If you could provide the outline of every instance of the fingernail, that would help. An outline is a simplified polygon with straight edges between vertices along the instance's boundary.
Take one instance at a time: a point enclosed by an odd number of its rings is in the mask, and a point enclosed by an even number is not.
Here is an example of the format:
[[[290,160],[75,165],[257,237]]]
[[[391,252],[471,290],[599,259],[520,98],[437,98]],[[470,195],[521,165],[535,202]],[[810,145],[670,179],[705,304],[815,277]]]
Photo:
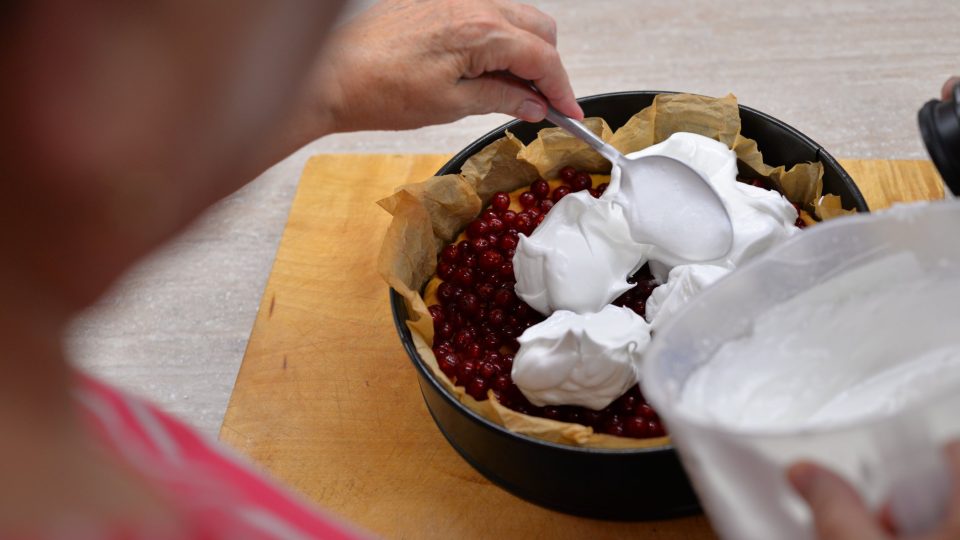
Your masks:
[[[521,119],[530,122],[538,122],[544,119],[546,115],[546,107],[541,102],[527,99],[523,101],[521,105],[516,112],[516,116]]]
[[[582,109],[578,103],[576,107],[579,112],[579,114],[573,117],[579,120],[583,120],[585,117],[585,115]]]

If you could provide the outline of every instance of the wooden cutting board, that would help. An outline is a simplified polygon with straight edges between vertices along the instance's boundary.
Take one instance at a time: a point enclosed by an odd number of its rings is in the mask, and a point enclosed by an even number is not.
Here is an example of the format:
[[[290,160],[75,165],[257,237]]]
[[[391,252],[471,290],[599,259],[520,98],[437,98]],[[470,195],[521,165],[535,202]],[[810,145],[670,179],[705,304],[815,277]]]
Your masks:
[[[309,160],[298,189],[220,433],[222,440],[319,505],[372,532],[390,538],[645,538],[684,539],[713,537],[709,523],[701,516],[667,521],[635,523],[606,522],[568,516],[532,505],[494,486],[460,458],[438,431],[422,400],[413,368],[403,350],[391,320],[386,287],[375,269],[380,242],[390,217],[373,202],[390,194],[395,186],[428,178],[448,159],[442,155],[340,155],[319,155]],[[878,209],[897,201],[942,198],[942,185],[931,163],[918,161],[847,161],[842,163],[858,183],[871,208]]]

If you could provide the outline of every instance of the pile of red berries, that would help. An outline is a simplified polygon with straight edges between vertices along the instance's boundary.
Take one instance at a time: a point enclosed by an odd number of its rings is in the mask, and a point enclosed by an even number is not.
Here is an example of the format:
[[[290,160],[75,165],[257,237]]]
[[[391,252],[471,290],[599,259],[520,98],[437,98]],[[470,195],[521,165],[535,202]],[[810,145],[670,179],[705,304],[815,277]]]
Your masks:
[[[500,192],[493,195],[489,207],[466,227],[466,239],[445,247],[438,256],[437,274],[442,282],[436,290],[439,304],[429,306],[435,330],[433,350],[442,371],[476,400],[485,400],[491,388],[502,405],[525,414],[591,426],[597,431],[614,435],[641,438],[664,436],[664,429],[655,411],[644,400],[637,385],[603,410],[597,411],[577,406],[533,406],[523,395],[510,376],[514,355],[518,348],[517,338],[528,328],[545,318],[517,297],[514,288],[516,283],[512,261],[520,234],[530,235],[557,202],[572,192],[587,190],[598,198],[608,186],[604,184],[593,187],[589,173],[566,167],[558,171],[562,184],[552,189],[547,181],[539,178],[517,197],[521,212],[510,211],[511,199],[507,193]],[[656,284],[645,267],[632,279],[637,285],[616,300],[613,304],[628,307],[643,317],[645,302]]]

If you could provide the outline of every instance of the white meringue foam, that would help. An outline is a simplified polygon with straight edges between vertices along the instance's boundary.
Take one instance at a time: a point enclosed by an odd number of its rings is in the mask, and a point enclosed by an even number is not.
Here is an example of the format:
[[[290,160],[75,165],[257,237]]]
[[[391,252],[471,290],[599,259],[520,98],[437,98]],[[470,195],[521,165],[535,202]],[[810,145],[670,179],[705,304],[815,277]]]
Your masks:
[[[637,383],[637,371],[643,353],[650,341],[649,324],[630,309],[608,305],[597,313],[579,314],[563,310],[557,311],[544,321],[527,329],[519,339],[521,346],[515,357],[511,374],[514,381],[530,402],[537,406],[552,405],[579,405],[599,411]]]
[[[960,385],[960,338],[956,332],[957,320],[956,299],[960,294],[960,278],[953,276],[934,277],[921,268],[911,254],[901,253],[868,263],[819,284],[768,310],[755,320],[749,332],[721,346],[709,361],[696,369],[684,385],[676,406],[682,414],[734,428],[780,432],[812,427],[822,427],[887,416],[950,391]],[[877,336],[898,336],[883,340]]]
[[[727,268],[721,266],[692,264],[674,267],[669,273],[666,283],[655,288],[646,302],[645,316],[653,329],[657,329],[665,321],[676,315],[694,296],[729,272]]]
[[[519,297],[536,310],[547,316],[557,310],[566,310],[578,313],[596,313],[632,286],[625,280],[637,269],[645,263],[645,255],[650,248],[631,239],[625,218],[621,209],[608,201],[598,200],[585,191],[566,195],[553,207],[530,237],[521,234],[513,260],[517,281],[515,290]]]
[[[583,191],[566,196],[556,205],[530,237],[521,237],[513,262],[517,279],[516,292],[525,302],[551,318],[526,330],[520,339],[522,345],[514,364],[514,381],[533,404],[579,404],[600,410],[624,392],[637,379],[611,375],[625,363],[623,351],[637,342],[639,332],[649,338],[649,328],[624,315],[596,318],[609,309],[630,311],[608,305],[631,286],[625,280],[649,260],[656,276],[667,281],[656,288],[646,305],[646,318],[655,329],[679,312],[700,291],[736,267],[796,234],[797,210],[780,194],[737,181],[737,155],[723,143],[693,133],[676,133],[664,141],[627,157],[662,156],[682,162],[702,175],[720,197],[730,217],[733,229],[733,247],[723,258],[694,264],[654,244],[649,244],[631,235],[630,219],[647,219],[637,213],[650,206],[649,201],[631,201],[632,189],[623,189],[620,171],[614,166],[609,187],[598,200]],[[639,368],[642,350],[632,353],[630,362]],[[598,321],[623,328],[598,328]],[[691,232],[679,229],[668,233],[682,236]],[[660,174],[670,174],[671,167],[662,167]],[[648,222],[632,232],[654,226]],[[664,208],[658,212],[681,211],[675,208]],[[632,178],[629,182],[642,182],[644,178]],[[594,375],[591,369],[608,376]]]
[[[707,137],[691,133],[675,133],[665,141],[629,155],[629,157],[654,156],[666,156],[682,162],[700,173],[714,189],[724,204],[732,222],[734,236],[732,248],[726,256],[720,259],[699,263],[724,266],[731,269],[789,238],[798,230],[794,225],[798,216],[796,210],[781,194],[737,181],[737,158],[735,152],[722,143]],[[632,203],[621,190],[615,188],[620,182],[620,171],[615,167],[611,174],[610,187],[601,198],[610,200],[623,207],[629,207]],[[672,266],[691,263],[653,245],[649,258]]]
[[[788,239],[799,230],[794,224],[797,218],[797,210],[781,194],[737,181],[737,155],[724,144],[706,137],[689,133],[676,133],[662,143],[630,155],[666,155],[682,161],[701,173],[715,189],[728,211],[733,227],[733,246],[728,254],[720,259],[698,264],[688,264],[671,254],[653,247],[649,255],[660,275],[670,267],[666,282],[655,289],[647,304],[646,317],[655,329],[660,327],[673,316],[700,291],[735,268]]]

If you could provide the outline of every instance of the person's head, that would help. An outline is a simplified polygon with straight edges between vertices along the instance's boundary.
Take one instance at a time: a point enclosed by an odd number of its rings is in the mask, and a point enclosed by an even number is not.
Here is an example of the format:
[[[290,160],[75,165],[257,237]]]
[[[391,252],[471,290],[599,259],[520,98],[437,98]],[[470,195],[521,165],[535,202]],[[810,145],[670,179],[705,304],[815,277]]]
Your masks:
[[[0,87],[0,171],[4,189],[0,201],[0,277],[33,295],[42,293],[69,312],[89,303],[132,261],[177,230],[238,182],[223,182],[233,175],[250,174],[242,165],[272,133],[298,94],[301,82],[343,2],[238,0],[233,2],[157,0],[144,2],[42,0],[35,2],[5,2],[0,10],[0,68],[5,82]]]

